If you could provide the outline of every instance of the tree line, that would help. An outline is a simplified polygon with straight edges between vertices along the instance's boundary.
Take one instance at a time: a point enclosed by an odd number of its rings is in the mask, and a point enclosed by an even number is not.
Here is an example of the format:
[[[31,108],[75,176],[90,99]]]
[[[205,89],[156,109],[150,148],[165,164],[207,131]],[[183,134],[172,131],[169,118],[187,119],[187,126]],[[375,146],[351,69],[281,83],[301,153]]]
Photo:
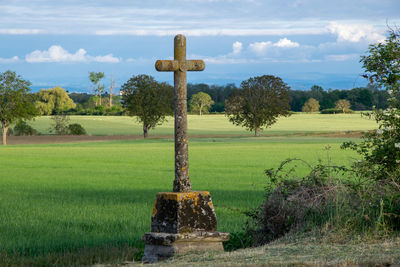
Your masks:
[[[47,89],[43,89],[33,95],[33,97],[42,115],[53,115],[62,112],[72,115],[122,115],[124,111],[121,100],[122,100],[122,95],[111,95],[104,92],[100,95],[85,93],[68,93],[65,89],[58,87]],[[316,111],[337,108],[336,104],[342,100],[347,100],[350,104],[349,110],[372,110],[374,107],[380,109],[385,109],[388,105],[387,101],[388,95],[386,91],[380,89],[375,85],[369,85],[365,87],[354,88],[349,90],[331,89],[325,90],[317,85],[313,85],[310,90],[290,90],[289,94],[290,100],[290,110],[295,112],[308,111],[303,109],[305,105],[307,106],[312,101],[317,101],[318,106],[317,110],[313,109],[311,111]],[[190,112],[195,114],[212,113],[222,113],[226,112],[225,102],[232,93],[240,88],[233,84],[228,84],[224,86],[201,84],[188,84],[188,108]],[[315,108],[316,104],[312,103]]]
[[[278,116],[287,116],[289,111],[315,112],[322,109],[321,113],[332,113],[345,112],[351,108],[355,110],[363,110],[376,108],[383,109],[387,107],[387,92],[379,90],[377,86],[370,85],[366,87],[356,88],[349,90],[324,90],[319,86],[315,85],[308,91],[291,90],[280,78],[268,75],[254,77],[242,82],[240,87],[230,84],[223,86],[219,86],[203,84],[188,84],[188,105],[190,111],[200,114],[211,112],[224,112],[232,123],[243,126],[257,135],[263,127],[267,127],[274,123]],[[9,126],[14,122],[14,118],[29,119],[38,115],[127,115],[136,116],[143,125],[143,133],[146,138],[149,130],[162,123],[167,115],[173,115],[173,105],[174,91],[172,86],[166,83],[157,82],[152,76],[144,75],[132,76],[121,88],[121,95],[112,95],[112,84],[108,95],[105,91],[105,86],[100,83],[105,74],[91,72],[88,77],[93,84],[95,94],[68,93],[65,89],[58,87],[47,89],[42,89],[37,93],[29,93],[30,82],[24,80],[14,72],[7,71],[1,75],[1,86],[0,96],[3,100],[4,107],[0,107],[0,119],[2,126],[3,144]]]

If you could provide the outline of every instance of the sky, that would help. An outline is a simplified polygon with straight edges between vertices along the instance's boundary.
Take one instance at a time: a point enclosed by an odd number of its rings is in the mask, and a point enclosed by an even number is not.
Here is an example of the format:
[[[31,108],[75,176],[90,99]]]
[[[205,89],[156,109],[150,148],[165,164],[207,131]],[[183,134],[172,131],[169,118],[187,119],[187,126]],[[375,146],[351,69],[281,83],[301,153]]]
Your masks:
[[[363,71],[359,56],[366,54],[369,44],[382,42],[385,38],[388,28],[400,25],[400,0],[333,0],[329,1],[313,0],[153,0],[142,1],[128,0],[63,0],[0,0],[0,72],[12,70],[31,82],[33,91],[58,85],[72,92],[91,92],[92,88],[88,76],[91,71],[103,71],[106,76],[104,82],[107,88],[112,75],[118,88],[134,75],[145,74],[153,76],[158,80],[173,84],[173,73],[155,71],[154,64],[156,59],[173,59],[173,39],[176,34],[184,34],[187,39],[187,59],[204,59],[207,68],[202,72],[188,72],[188,82],[222,85],[233,83],[239,86],[242,81],[254,76],[273,75],[281,77],[293,90],[306,90],[315,84],[327,89],[349,89],[366,85],[367,81],[361,77]]]

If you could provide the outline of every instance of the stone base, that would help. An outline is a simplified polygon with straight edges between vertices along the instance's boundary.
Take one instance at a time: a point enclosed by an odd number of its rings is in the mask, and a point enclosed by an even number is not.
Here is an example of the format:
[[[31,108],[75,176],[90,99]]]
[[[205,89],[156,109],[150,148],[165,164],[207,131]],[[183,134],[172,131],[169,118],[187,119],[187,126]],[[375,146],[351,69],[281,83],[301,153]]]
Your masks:
[[[142,238],[143,242],[146,244],[142,261],[146,263],[150,263],[169,258],[175,255],[195,251],[223,251],[222,241],[229,241],[229,233],[215,232],[207,232],[185,233],[176,234],[172,233],[159,233],[151,232],[145,234]]]
[[[194,191],[192,192],[159,192],[157,194],[153,209],[151,227],[151,232],[168,233],[178,233],[207,232],[215,232],[217,228],[217,220],[211,198],[210,193],[206,191]]]

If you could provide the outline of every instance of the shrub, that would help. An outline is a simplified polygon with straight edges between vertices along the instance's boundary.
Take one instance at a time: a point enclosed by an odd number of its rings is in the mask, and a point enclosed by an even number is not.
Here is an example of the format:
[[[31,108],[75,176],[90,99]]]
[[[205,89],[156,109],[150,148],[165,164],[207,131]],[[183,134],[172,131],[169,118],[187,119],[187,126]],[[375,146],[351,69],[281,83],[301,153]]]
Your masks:
[[[110,108],[108,108],[106,109],[105,114],[106,115],[116,116],[123,115],[123,108],[120,106],[114,106]]]
[[[52,125],[49,129],[50,132],[54,132],[57,135],[66,135],[69,133],[68,124],[70,120],[70,119],[67,115],[64,114],[60,115],[56,115],[50,118],[53,122]]]
[[[342,113],[342,110],[338,109],[331,108],[329,109],[325,109],[321,110],[321,112],[319,113],[324,114],[333,114]]]
[[[13,130],[14,135],[18,136],[22,136],[26,135],[29,136],[38,134],[37,130],[36,130],[25,122],[26,121],[21,120],[19,121],[18,121]],[[10,128],[9,130],[11,130]]]
[[[314,230],[322,234],[327,233],[346,238],[357,235],[374,235],[379,236],[393,234],[400,230],[400,197],[399,188],[395,184],[381,183],[375,183],[374,177],[362,175],[366,173],[353,168],[348,169],[342,166],[336,166],[319,163],[314,166],[309,165],[310,171],[307,175],[303,176],[296,175],[296,167],[290,164],[303,161],[295,159],[289,159],[282,162],[278,169],[269,169],[265,171],[268,181],[266,188],[266,197],[264,203],[258,208],[248,213],[249,219],[247,233],[252,236],[255,245],[261,245],[290,233],[306,232]]]
[[[328,109],[325,109],[321,110],[320,114],[332,114],[343,113],[343,110],[341,109],[332,108]],[[350,113],[348,114],[354,113],[354,111],[350,109],[345,109],[344,113]]]
[[[77,123],[73,123],[75,124],[69,124],[68,126],[69,134],[74,135],[86,135],[86,130],[82,127],[83,126]]]

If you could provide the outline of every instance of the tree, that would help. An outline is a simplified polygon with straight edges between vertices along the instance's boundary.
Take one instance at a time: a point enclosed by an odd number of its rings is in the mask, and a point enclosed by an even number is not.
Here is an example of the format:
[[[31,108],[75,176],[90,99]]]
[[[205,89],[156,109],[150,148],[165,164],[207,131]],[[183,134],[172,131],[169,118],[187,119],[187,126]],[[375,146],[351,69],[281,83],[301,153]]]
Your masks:
[[[209,110],[214,103],[214,102],[208,94],[203,92],[199,92],[199,93],[193,95],[190,101],[190,108],[192,112],[199,112],[199,115],[203,115],[202,114],[203,109],[205,113],[209,111]]]
[[[302,112],[315,112],[319,111],[320,108],[319,101],[313,98],[309,98],[303,106],[302,108]]]
[[[269,75],[262,76],[251,78],[241,83],[241,89],[232,91],[225,104],[226,110],[226,114],[231,122],[234,124],[244,126],[249,130],[255,132],[255,136],[259,136],[259,131],[264,127],[268,127],[276,122],[278,116],[290,116],[289,109],[290,109],[289,102],[289,86],[283,82],[281,78]]]
[[[114,86],[113,75],[111,75],[111,84],[110,88],[109,103],[109,107],[112,108],[113,104],[113,92]]]
[[[15,120],[22,119],[30,119],[39,114],[33,103],[33,99],[31,94],[29,94],[30,90],[30,82],[22,79],[22,77],[18,75],[14,72],[8,70],[3,73],[0,73],[0,120],[2,128],[2,144],[5,145],[7,144],[7,132],[9,127]]]
[[[368,54],[361,57],[361,62],[366,72],[363,76],[368,79],[371,83],[375,83],[382,87],[387,91],[389,107],[384,110],[374,109],[372,114],[367,114],[374,117],[378,124],[378,130],[365,133],[361,143],[347,142],[342,145],[343,148],[349,148],[355,150],[362,155],[362,159],[358,164],[367,172],[377,180],[383,180],[393,185],[399,190],[400,178],[400,85],[400,30],[389,30],[388,36],[384,42],[373,44],[369,46]]]
[[[391,29],[385,42],[376,43],[369,46],[368,55],[362,56],[360,61],[367,72],[362,76],[369,80],[371,84],[376,83],[386,89],[390,96],[389,101],[389,106],[400,108],[400,29],[395,30]]]
[[[311,97],[315,99],[319,102],[323,101],[324,91],[322,87],[317,85],[313,85],[310,90]]]
[[[39,111],[41,115],[46,115],[57,114],[70,109],[76,108],[76,105],[73,100],[69,97],[67,92],[63,88],[59,87],[56,87],[48,89],[41,89],[38,94],[38,101],[35,102],[35,105]]]
[[[122,95],[122,104],[129,116],[137,116],[138,121],[143,124],[143,132],[144,138],[148,137],[149,130],[163,123],[167,115],[173,115],[173,107],[174,91],[173,87],[165,83],[159,83],[151,76],[142,74],[142,75],[133,76],[121,87]]]
[[[346,110],[350,109],[351,104],[350,103],[348,100],[344,99],[341,99],[337,101],[336,100],[335,107],[337,109],[343,110],[342,111],[344,114]]]
[[[102,100],[101,97],[105,90],[105,86],[99,82],[104,78],[104,72],[90,72],[89,74],[89,78],[90,80],[93,84],[94,88],[94,92],[97,97],[98,97],[98,101],[96,101],[96,106],[102,104]]]

